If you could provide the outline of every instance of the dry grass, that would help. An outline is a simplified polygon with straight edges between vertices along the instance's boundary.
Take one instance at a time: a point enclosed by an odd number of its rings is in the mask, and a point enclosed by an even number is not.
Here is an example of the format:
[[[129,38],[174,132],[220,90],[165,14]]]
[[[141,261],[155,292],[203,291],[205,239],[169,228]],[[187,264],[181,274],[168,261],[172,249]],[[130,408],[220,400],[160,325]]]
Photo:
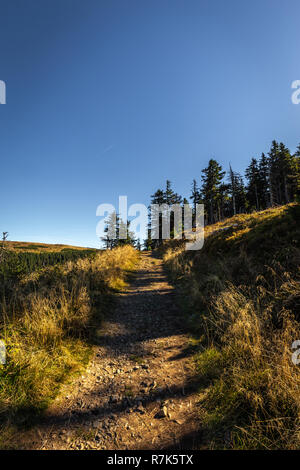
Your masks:
[[[187,313],[187,319],[198,341],[199,349],[196,355],[201,392],[200,399],[206,425],[206,438],[212,448],[300,449],[300,365],[292,364],[292,341],[300,339],[300,272],[299,268],[300,244],[299,206],[294,204],[249,215],[244,214],[208,228],[203,250],[195,253],[186,252],[180,243],[173,249],[169,245],[164,256],[166,265],[172,277],[184,294],[184,307]]]
[[[70,374],[79,371],[87,362],[90,356],[95,326],[99,326],[102,317],[111,304],[113,291],[122,287],[125,283],[128,272],[133,270],[139,256],[137,251],[126,245],[108,252],[100,252],[92,259],[88,258],[51,267],[32,273],[11,285],[7,285],[2,300],[1,336],[5,341],[7,349],[7,364],[0,367],[0,411],[5,432],[9,423],[24,424],[38,412],[44,409],[57,393],[59,386]]]
[[[19,252],[19,251],[34,252],[59,252],[66,249],[70,250],[81,250],[88,249],[90,248],[69,245],[59,244],[55,244],[37,243],[33,242],[11,241],[5,241],[5,245],[7,249]]]

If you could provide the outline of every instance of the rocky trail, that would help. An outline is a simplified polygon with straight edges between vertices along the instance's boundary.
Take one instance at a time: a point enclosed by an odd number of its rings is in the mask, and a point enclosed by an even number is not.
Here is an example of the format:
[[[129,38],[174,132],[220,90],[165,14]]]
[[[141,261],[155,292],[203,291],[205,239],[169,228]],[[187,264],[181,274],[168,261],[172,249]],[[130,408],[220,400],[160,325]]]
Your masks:
[[[41,423],[28,433],[25,447],[33,449],[106,449],[112,450],[133,449],[158,449],[179,448],[192,449],[199,426],[199,419],[196,388],[193,382],[194,372],[193,362],[188,353],[189,337],[184,331],[174,296],[174,290],[168,283],[162,267],[162,261],[153,257],[147,253],[143,253],[138,271],[134,274],[128,287],[120,293],[116,307],[101,326],[98,337],[98,344],[94,346],[94,355],[83,375],[74,379],[71,384],[63,386],[60,394],[45,415]]]

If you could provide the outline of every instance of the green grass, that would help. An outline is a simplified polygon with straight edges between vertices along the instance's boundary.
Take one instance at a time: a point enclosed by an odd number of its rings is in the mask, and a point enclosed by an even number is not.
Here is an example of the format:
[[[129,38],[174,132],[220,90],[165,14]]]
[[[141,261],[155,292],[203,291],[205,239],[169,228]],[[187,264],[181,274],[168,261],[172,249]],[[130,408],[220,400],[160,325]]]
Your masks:
[[[0,366],[0,429],[2,425],[3,436],[9,435],[12,429],[31,424],[56,396],[62,383],[81,371],[89,361],[93,346],[98,341],[96,335],[100,328],[102,319],[114,304],[114,292],[125,284],[129,272],[134,270],[139,258],[138,252],[127,246],[80,259],[43,268],[6,282],[1,300],[1,337],[5,342],[7,350],[7,364]],[[0,439],[0,446],[6,446],[4,441]]]
[[[0,279],[2,283],[9,278],[15,277],[19,277],[37,270],[45,268],[47,266],[52,266],[69,261],[74,261],[81,258],[94,257],[98,251],[94,250],[76,250],[68,248],[53,252],[48,251],[44,252],[8,251],[4,253],[0,266]]]
[[[250,214],[242,214],[206,228],[204,248],[197,252],[185,252],[183,242],[170,242],[164,246],[165,266],[180,295],[182,310],[198,345],[195,359],[198,373],[200,405],[204,415],[205,428],[204,433],[208,446],[215,448],[243,448],[300,449],[300,429],[299,425],[300,409],[300,368],[291,362],[291,343],[300,337],[300,222],[300,208],[298,204],[289,205]]]

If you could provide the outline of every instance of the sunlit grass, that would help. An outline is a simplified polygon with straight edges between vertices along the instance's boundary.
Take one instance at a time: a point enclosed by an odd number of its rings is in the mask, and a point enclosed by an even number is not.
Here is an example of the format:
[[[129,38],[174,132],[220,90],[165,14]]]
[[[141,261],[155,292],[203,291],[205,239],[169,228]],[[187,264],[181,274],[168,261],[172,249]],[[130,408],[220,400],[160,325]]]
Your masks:
[[[183,243],[171,242],[165,246],[164,260],[171,277],[182,293],[182,305],[192,332],[200,339],[198,350],[195,356],[199,378],[200,392],[199,397],[201,408],[204,412],[203,423],[208,445],[213,448],[223,448],[300,449],[300,367],[293,364],[291,346],[293,341],[300,338],[300,208],[296,203],[285,206],[251,214],[241,214],[225,221],[206,228],[204,248],[198,252],[185,252]]]
[[[90,358],[95,332],[99,326],[102,318],[111,305],[113,292],[125,286],[127,274],[134,269],[139,257],[138,252],[131,247],[127,246],[104,252],[100,252],[93,258],[81,259],[61,265],[52,266],[25,276],[19,281],[6,286],[1,305],[1,337],[5,342],[7,350],[7,364],[0,366],[0,417],[8,429],[10,424],[24,424],[36,414],[43,410],[56,395],[62,382],[85,366]]]

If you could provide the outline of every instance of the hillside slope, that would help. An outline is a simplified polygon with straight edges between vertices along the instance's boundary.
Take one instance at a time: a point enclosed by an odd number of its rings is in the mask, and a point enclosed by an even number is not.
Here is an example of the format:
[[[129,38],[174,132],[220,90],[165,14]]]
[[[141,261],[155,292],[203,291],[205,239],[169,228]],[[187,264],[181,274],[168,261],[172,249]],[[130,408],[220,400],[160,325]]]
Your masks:
[[[1,281],[0,310],[0,337],[6,344],[6,363],[0,366],[0,448],[16,448],[16,440],[23,425],[28,426],[49,404],[57,394],[61,385],[83,369],[91,356],[93,343],[95,339],[95,332],[113,306],[114,294],[125,286],[128,273],[134,270],[139,260],[139,254],[131,247],[125,246],[112,251],[100,252],[91,257],[78,258],[73,261],[54,263],[41,267],[34,266],[26,273],[19,272],[16,276],[4,275]],[[46,254],[38,252],[39,256]]]
[[[204,248],[197,252],[185,252],[183,243],[170,242],[165,245],[164,260],[172,280],[178,287],[188,322],[195,338],[196,358],[200,388],[200,405],[205,415],[204,422],[206,438],[212,447],[255,448],[300,448],[299,418],[300,414],[300,366],[292,362],[292,343],[300,338],[299,320],[300,316],[300,207],[296,204],[288,205],[251,214],[241,214],[206,229]]]
[[[36,252],[45,252],[43,251],[52,252],[58,252],[64,250],[89,250],[87,249],[94,250],[92,248],[61,244],[56,244],[38,243],[34,242],[12,241],[9,240],[5,242],[5,246],[9,249],[15,251],[23,251],[25,250],[29,252],[33,251]]]

